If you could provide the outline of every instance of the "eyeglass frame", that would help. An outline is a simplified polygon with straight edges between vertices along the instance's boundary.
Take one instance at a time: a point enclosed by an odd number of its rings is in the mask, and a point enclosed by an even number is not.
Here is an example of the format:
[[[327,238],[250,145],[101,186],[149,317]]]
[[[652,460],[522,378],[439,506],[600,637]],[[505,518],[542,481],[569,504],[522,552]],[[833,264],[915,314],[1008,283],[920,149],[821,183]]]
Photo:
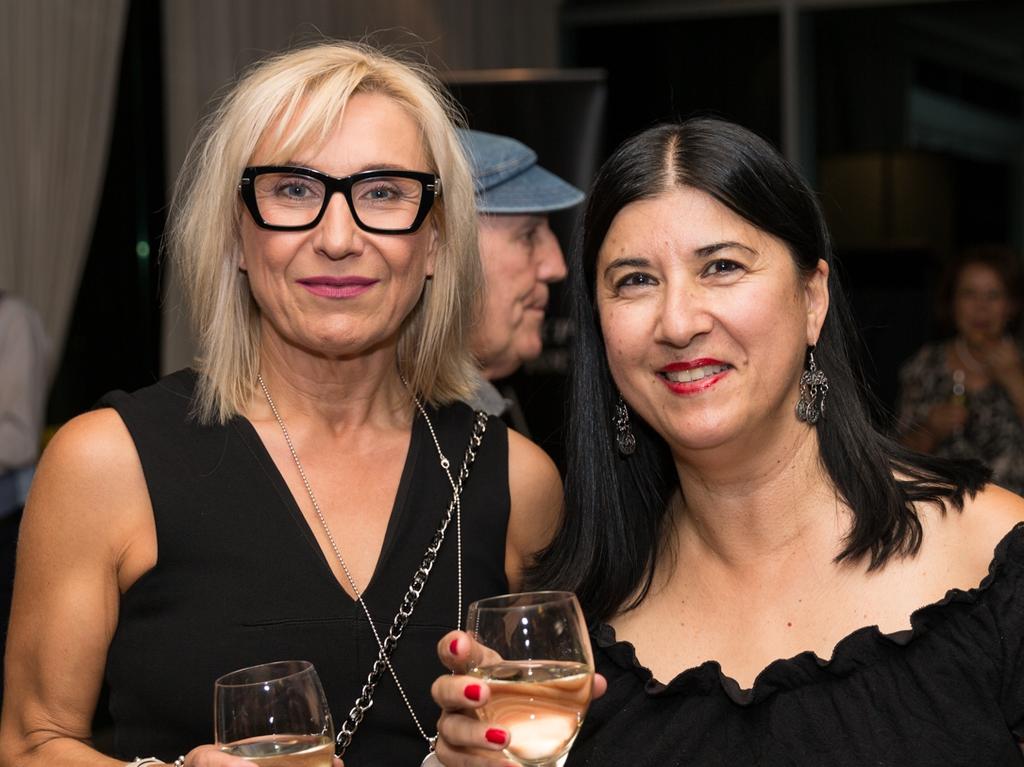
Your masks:
[[[425,220],[436,199],[441,196],[441,179],[437,175],[427,172],[387,169],[369,170],[343,177],[335,177],[314,169],[297,166],[249,166],[244,169],[238,188],[240,195],[255,223],[262,228],[275,231],[303,231],[315,228],[321,221],[335,193],[343,194],[354,222],[363,231],[378,234],[407,234],[416,232]],[[269,173],[290,173],[311,178],[324,184],[325,192],[320,211],[310,224],[290,226],[269,224],[260,214],[255,191],[255,177]],[[384,229],[367,225],[361,219],[355,208],[351,193],[352,185],[373,177],[395,177],[416,180],[421,183],[422,192],[417,213],[410,226],[403,229]]]

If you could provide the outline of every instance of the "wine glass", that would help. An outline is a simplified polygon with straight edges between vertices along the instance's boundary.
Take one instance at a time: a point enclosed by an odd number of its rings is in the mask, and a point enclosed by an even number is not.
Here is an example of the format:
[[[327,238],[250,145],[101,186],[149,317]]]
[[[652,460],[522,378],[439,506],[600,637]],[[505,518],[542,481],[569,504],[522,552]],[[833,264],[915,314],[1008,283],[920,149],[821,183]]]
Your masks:
[[[468,608],[467,629],[483,648],[483,659],[468,672],[488,682],[491,694],[488,702],[477,711],[483,720],[505,727],[511,736],[504,755],[528,767],[556,767],[563,763],[578,732],[591,700],[594,665],[585,621],[575,595],[569,592],[543,591],[498,596],[473,602]]]
[[[312,664],[306,661],[281,661],[244,668],[227,674],[216,680],[214,694],[215,739],[222,751],[250,760],[256,764],[277,767],[331,767],[334,751],[334,735],[332,719],[320,681]]]

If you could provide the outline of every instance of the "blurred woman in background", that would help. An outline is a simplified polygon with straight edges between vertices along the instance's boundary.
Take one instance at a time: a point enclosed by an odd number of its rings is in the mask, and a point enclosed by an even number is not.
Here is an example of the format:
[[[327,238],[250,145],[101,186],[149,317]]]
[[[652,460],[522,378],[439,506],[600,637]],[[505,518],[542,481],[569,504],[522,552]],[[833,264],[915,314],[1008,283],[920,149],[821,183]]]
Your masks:
[[[941,310],[955,334],[949,340],[925,345],[900,370],[899,439],[910,448],[944,457],[979,459],[992,469],[994,482],[1016,493],[1024,493],[1024,357],[1014,331],[1020,308],[1021,292],[1019,259],[1011,249],[997,245],[981,245],[960,253],[950,266],[941,296]]]

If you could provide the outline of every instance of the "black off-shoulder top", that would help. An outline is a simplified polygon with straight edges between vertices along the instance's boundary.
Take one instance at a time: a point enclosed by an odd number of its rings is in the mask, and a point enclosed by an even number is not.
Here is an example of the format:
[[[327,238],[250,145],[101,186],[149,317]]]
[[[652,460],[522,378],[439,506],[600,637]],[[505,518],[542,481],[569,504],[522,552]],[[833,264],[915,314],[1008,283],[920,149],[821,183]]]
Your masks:
[[[916,766],[971,767],[1024,764],[1019,742],[1024,729],[1024,523],[1011,530],[997,546],[988,574],[978,587],[969,590],[951,589],[942,600],[913,612],[910,630],[885,635],[876,626],[859,629],[838,643],[828,662],[809,652],[772,663],[759,674],[751,690],[742,690],[713,660],[682,672],[667,684],[659,683],[637,658],[632,644],[617,640],[611,626],[600,624],[591,631],[597,669],[608,678],[609,691],[593,704],[566,767],[628,765],[632,767],[749,766],[909,767]]]

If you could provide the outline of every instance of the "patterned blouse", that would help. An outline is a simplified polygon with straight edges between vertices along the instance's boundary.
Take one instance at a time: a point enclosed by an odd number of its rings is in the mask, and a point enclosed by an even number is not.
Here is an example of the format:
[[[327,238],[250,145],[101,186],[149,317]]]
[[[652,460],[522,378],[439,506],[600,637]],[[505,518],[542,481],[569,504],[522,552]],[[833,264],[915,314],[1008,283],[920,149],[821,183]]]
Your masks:
[[[981,390],[966,392],[968,416],[964,428],[949,436],[932,450],[935,455],[952,458],[977,458],[993,469],[993,482],[1018,494],[1024,494],[1024,426],[1010,398],[1004,389],[994,382]],[[898,406],[899,434],[905,434],[924,422],[931,407],[952,399],[954,386],[953,376],[947,365],[947,343],[926,344],[900,369],[900,397]]]

